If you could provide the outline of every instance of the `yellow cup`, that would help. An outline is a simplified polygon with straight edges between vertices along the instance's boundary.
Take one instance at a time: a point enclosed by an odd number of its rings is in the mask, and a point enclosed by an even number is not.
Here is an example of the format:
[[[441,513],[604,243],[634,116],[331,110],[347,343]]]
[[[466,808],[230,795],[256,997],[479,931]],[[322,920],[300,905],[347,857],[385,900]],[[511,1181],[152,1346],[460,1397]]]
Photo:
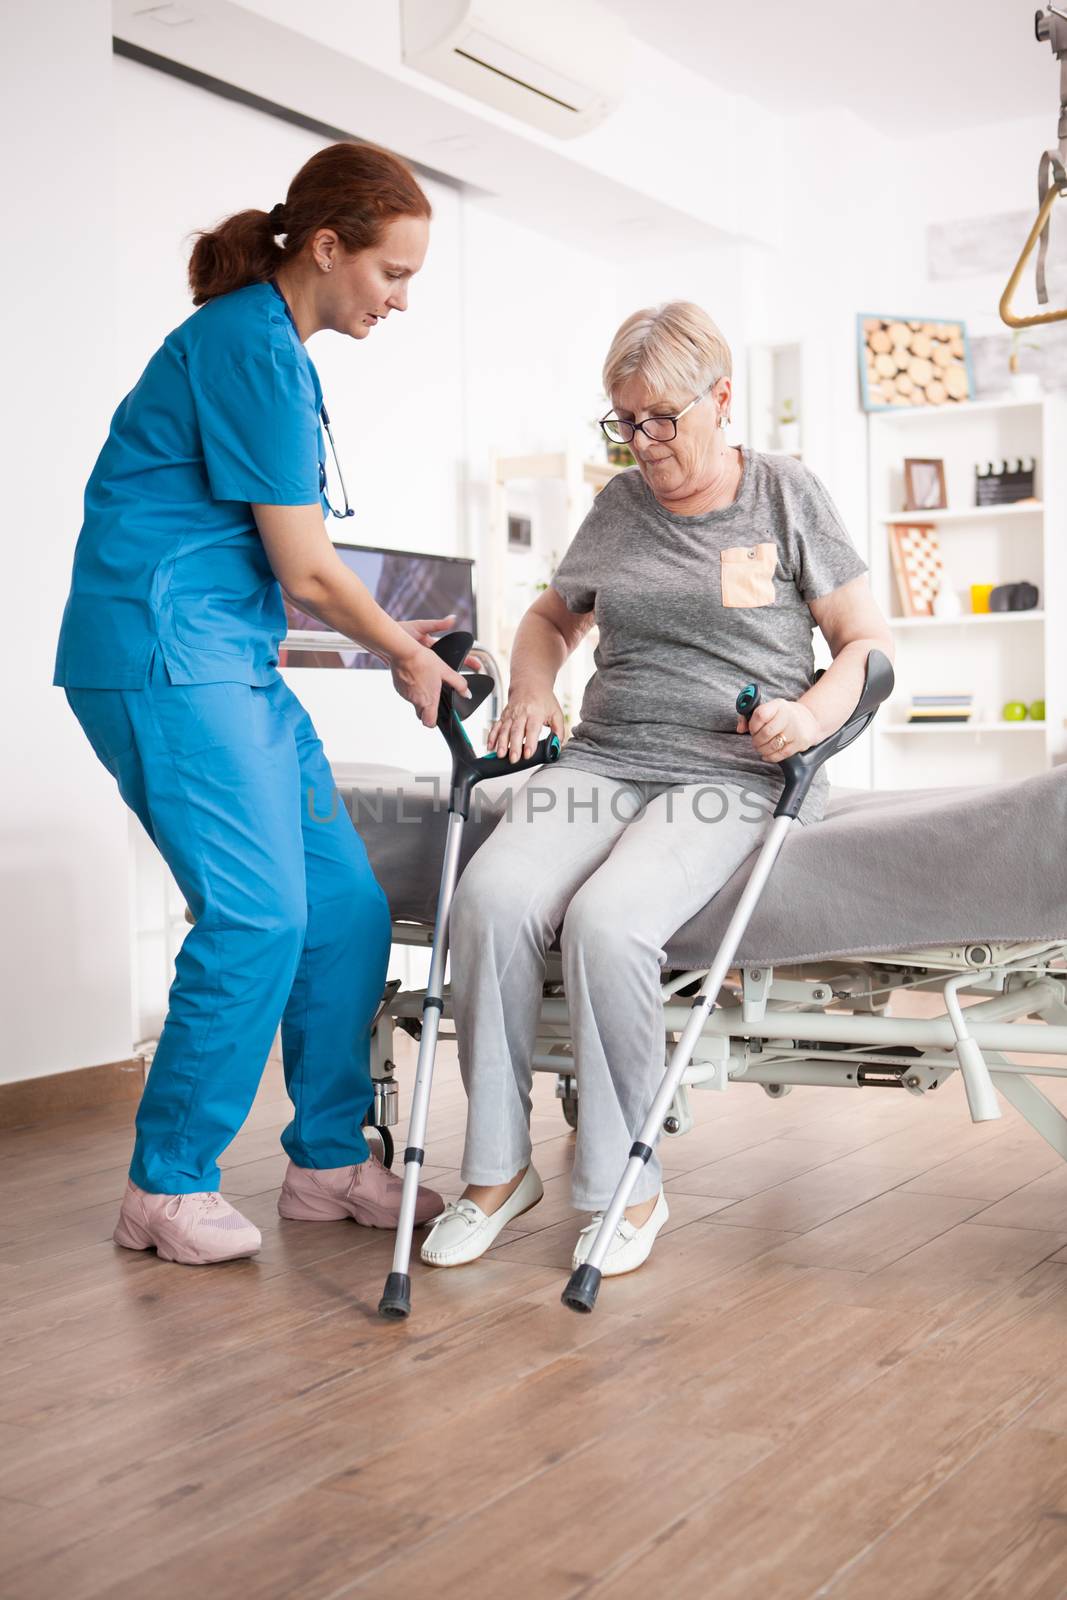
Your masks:
[[[990,608],[989,601],[991,593],[995,585],[991,584],[973,584],[970,586],[971,606],[972,614],[989,613]]]

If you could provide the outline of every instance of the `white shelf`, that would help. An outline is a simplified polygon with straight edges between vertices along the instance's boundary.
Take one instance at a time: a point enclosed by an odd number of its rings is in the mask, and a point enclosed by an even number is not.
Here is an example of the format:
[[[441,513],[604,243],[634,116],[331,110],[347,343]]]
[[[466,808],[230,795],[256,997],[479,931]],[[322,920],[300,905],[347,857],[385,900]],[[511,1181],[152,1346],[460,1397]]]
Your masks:
[[[871,412],[867,417],[868,450],[869,560],[872,592],[888,619],[896,647],[897,705],[888,713],[897,721],[875,719],[870,740],[872,782],[887,789],[1003,782],[1035,775],[1067,760],[1067,626],[1067,541],[1059,536],[1067,521],[1067,397],[1051,391],[1036,399],[996,398],[946,407]],[[945,530],[941,543],[947,585],[961,595],[971,581],[1008,581],[1026,577],[1039,587],[1042,608],[1024,612],[966,613],[955,618],[892,616],[900,607],[890,545],[891,524],[923,521]],[[1035,501],[973,507],[975,463],[1024,456],[1036,460]],[[933,676],[947,688],[970,691],[984,719],[957,723],[905,723],[909,695],[926,690]],[[896,511],[905,496],[902,471],[906,457],[940,457],[944,463],[948,506],[932,511]],[[1008,701],[1045,699],[1046,721],[1003,722],[997,714]]]
[[[1025,720],[1018,722],[989,722],[949,723],[929,725],[917,724],[884,723],[881,732],[894,736],[899,735],[968,734],[1009,733],[1013,734],[1037,732],[1044,733],[1046,726],[1044,721]]]
[[[630,469],[621,465],[617,465],[604,461],[587,461],[583,463],[582,471],[583,481],[598,490],[604,487],[612,478],[620,473]]]
[[[949,417],[971,416],[991,412],[1019,412],[1031,409],[1041,409],[1043,398],[1022,400],[1003,398],[930,406],[878,408],[868,414],[882,422],[913,422],[917,419],[928,421]]]
[[[964,509],[914,510],[885,514],[879,519],[884,525],[918,523],[945,524],[1019,517],[1044,514],[1044,504],[1038,501],[1011,503],[999,506],[973,507]]]
[[[956,618],[891,617],[887,619],[891,627],[913,629],[953,628],[963,626],[1005,625],[1011,623],[1044,623],[1046,613],[1042,610],[1031,611],[966,614]]]

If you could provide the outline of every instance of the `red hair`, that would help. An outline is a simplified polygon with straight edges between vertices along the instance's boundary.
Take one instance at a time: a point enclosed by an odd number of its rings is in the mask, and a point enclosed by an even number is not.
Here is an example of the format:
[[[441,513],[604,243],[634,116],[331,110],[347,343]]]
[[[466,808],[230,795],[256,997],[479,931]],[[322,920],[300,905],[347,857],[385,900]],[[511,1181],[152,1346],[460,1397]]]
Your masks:
[[[346,250],[357,252],[377,245],[388,222],[398,216],[432,217],[431,205],[408,166],[395,154],[370,144],[340,141],[315,153],[296,174],[287,191],[281,218],[263,210],[246,210],[232,215],[213,230],[199,232],[190,257],[188,275],[194,306],[248,285],[268,280],[282,264],[294,258],[319,228],[333,228]],[[277,243],[277,235],[284,235],[284,244]]]

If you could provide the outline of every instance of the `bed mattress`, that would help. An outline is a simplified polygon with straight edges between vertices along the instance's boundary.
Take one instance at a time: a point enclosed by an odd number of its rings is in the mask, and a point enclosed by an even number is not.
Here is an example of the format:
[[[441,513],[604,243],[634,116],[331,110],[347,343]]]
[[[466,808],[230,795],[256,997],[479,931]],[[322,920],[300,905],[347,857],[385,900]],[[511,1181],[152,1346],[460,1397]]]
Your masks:
[[[740,945],[738,961],[779,965],[837,956],[884,954],[964,942],[1067,941],[1067,765],[1028,779],[992,785],[899,791],[833,790],[823,821],[791,831]],[[390,901],[394,920],[433,924],[447,821],[448,774],[429,777],[390,767],[336,765],[337,788],[367,848],[373,868]],[[712,961],[756,857],[752,855],[705,908],[674,933],[666,949],[670,966],[699,967]],[[464,836],[460,870],[503,815],[507,788],[520,788],[529,773],[479,784]]]

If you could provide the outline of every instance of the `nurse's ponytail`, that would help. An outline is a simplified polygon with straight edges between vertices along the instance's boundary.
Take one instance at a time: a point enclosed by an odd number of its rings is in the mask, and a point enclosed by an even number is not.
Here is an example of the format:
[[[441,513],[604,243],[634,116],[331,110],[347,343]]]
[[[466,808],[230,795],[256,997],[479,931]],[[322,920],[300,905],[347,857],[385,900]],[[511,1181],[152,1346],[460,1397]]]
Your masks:
[[[431,205],[407,165],[390,152],[369,144],[341,142],[317,151],[293,178],[284,202],[269,210],[245,210],[228,217],[216,229],[198,233],[189,262],[189,282],[195,306],[250,284],[267,280],[286,262],[294,259],[317,230],[328,226],[336,232],[344,248],[354,252],[375,246],[390,219],[403,215],[430,218]]]

